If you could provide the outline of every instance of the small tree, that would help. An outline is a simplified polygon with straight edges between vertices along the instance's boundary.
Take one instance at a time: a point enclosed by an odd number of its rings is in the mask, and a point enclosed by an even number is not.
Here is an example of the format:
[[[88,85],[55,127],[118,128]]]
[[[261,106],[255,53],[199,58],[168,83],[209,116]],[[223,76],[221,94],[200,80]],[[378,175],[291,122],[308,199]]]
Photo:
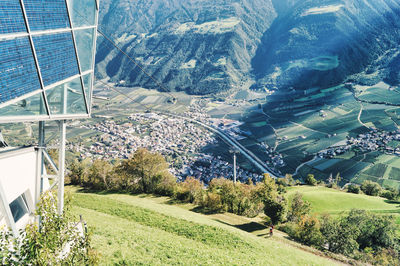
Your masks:
[[[374,196],[378,196],[381,190],[381,186],[378,183],[370,181],[371,180],[367,180],[363,182],[361,186],[361,190],[367,195]]]
[[[306,177],[305,183],[312,186],[316,186],[317,185],[317,181],[314,176],[313,174],[308,174],[307,179]]]
[[[278,195],[280,196],[274,197],[269,197],[265,199],[264,204],[264,212],[271,220],[272,224],[277,224],[284,221],[286,217],[287,209],[287,203],[286,199],[282,196]]]
[[[301,218],[303,216],[309,214],[311,210],[311,206],[309,202],[303,200],[303,197],[301,193],[297,192],[296,193],[293,199],[292,199],[288,214],[288,221],[293,222],[298,222]]]
[[[310,246],[320,247],[322,245],[323,241],[323,237],[320,231],[320,223],[317,217],[308,215],[304,215],[299,221],[297,225],[297,229],[293,237],[300,242]]]
[[[322,218],[321,226],[320,230],[324,238],[324,243],[331,252],[343,254],[348,256],[353,254],[357,250],[359,246],[356,240],[359,230],[348,224],[346,222],[343,218],[337,219],[332,218],[328,215],[324,215]]]
[[[166,174],[168,174],[168,165],[163,156],[157,153],[152,153],[145,149],[143,148],[137,150],[131,159],[126,160],[122,161],[120,165],[116,169],[116,173],[120,176],[121,180],[121,188],[131,192],[138,192],[151,193],[155,192],[157,186]]]

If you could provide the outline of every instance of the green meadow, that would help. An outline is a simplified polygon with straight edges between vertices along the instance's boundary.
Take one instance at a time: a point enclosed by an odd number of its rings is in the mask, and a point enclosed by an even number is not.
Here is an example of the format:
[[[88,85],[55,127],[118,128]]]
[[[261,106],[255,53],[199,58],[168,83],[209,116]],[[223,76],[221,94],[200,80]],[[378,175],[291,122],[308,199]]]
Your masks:
[[[167,198],[157,197],[110,194],[103,195],[86,193],[73,192],[73,213],[82,214],[89,227],[92,234],[92,243],[100,255],[100,265],[177,265],[305,265],[332,265],[337,262],[311,252],[306,248],[297,246],[275,236],[271,238],[261,237],[240,229],[240,226],[233,226],[228,222],[223,222],[214,215],[204,215],[188,210],[188,206],[169,205]],[[236,220],[235,216],[229,215],[230,219]],[[241,221],[242,217],[238,217],[237,221]]]

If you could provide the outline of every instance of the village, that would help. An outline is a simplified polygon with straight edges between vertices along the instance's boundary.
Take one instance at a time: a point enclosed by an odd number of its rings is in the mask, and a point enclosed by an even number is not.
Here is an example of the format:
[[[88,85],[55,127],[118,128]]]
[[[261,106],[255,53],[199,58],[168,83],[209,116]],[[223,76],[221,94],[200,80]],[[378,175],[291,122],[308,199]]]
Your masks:
[[[371,129],[369,133],[361,134],[357,135],[355,138],[349,137],[344,145],[338,145],[327,149],[318,153],[318,156],[322,158],[334,158],[335,156],[343,154],[351,150],[356,150],[362,153],[377,151],[381,151],[387,154],[391,154],[393,155],[400,156],[400,131],[380,131],[376,129]]]
[[[214,178],[223,177],[233,179],[233,167],[232,162],[227,162],[220,156],[215,156],[203,151],[207,146],[216,144],[218,141],[213,133],[190,122],[183,118],[175,117],[172,118],[164,114],[150,113],[136,113],[128,117],[128,121],[121,123],[117,123],[113,120],[106,119],[93,125],[80,125],[81,128],[97,131],[103,133],[101,136],[94,140],[90,146],[85,146],[78,143],[69,143],[69,150],[81,153],[81,159],[89,158],[94,159],[126,159],[131,157],[138,148],[146,148],[153,152],[157,152],[163,155],[170,164],[170,172],[175,175],[178,179],[182,180],[189,176],[193,176],[201,180],[207,185]],[[237,179],[245,183],[249,178],[255,182],[261,180],[261,175],[247,171],[237,167]],[[191,111],[190,116],[207,121],[206,117],[199,115],[194,115]]]

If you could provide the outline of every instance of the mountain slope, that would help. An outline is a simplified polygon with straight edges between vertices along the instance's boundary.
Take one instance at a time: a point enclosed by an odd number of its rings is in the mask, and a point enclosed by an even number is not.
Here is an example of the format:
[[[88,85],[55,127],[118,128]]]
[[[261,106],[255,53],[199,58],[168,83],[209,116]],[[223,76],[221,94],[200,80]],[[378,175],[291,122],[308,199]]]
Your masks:
[[[101,253],[101,264],[164,264],[162,265],[177,264],[191,265],[196,264],[219,265],[234,264],[251,265],[331,265],[335,262],[300,249],[274,238],[270,239],[256,236],[219,222],[208,216],[196,213],[165,203],[166,198],[154,198],[115,194],[109,195],[98,195],[86,193],[74,193],[73,199],[74,213],[83,214],[83,218],[93,227],[93,241],[95,246]]]
[[[392,0],[366,0],[316,1],[299,1],[288,11],[281,13],[264,35],[260,46],[252,62],[254,70],[260,85],[274,85],[280,88],[292,86],[297,88],[322,87],[328,87],[336,85],[347,79],[351,75],[364,72],[367,74],[376,73],[371,77],[374,82],[385,79],[394,85],[399,83],[398,77],[387,75],[398,70],[398,64],[388,67],[388,63],[398,54],[400,39],[400,3]],[[352,77],[367,82],[366,75]]]
[[[121,47],[169,89],[174,90],[183,90],[190,93],[205,94],[229,89],[233,86],[241,84],[248,79],[251,68],[250,62],[256,51],[263,33],[269,26],[276,15],[270,0],[226,0],[208,1],[194,0],[190,1],[178,0],[137,1],[121,0],[117,1],[105,0],[102,4],[100,23],[105,33],[118,40]],[[129,84],[154,88],[155,84],[139,71],[124,57],[115,50],[111,49],[107,42],[100,38],[97,60],[99,76],[109,76],[115,81],[124,80]]]
[[[255,89],[273,88],[282,89],[293,87],[302,89],[315,86],[328,87],[350,79],[366,84],[371,84],[382,79],[394,86],[400,82],[399,70],[400,16],[400,3],[395,0],[222,0],[211,1],[191,0],[159,0],[153,1],[105,0],[101,2],[100,21],[101,27],[105,33],[113,37],[125,51],[142,65],[170,90],[186,91],[193,94],[207,94],[239,87],[245,87],[253,83]],[[97,63],[98,77],[110,77],[112,81],[119,82],[123,80],[127,85],[156,88],[155,84],[120,53],[111,47],[108,42],[100,37],[98,46]]]

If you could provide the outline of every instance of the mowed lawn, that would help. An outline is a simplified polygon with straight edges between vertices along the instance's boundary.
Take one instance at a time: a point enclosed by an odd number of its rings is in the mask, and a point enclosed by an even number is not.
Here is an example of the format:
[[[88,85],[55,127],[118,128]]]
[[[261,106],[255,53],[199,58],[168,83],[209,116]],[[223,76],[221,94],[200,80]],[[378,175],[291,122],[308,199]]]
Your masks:
[[[331,265],[336,262],[311,253],[279,240],[274,237],[270,238],[260,237],[218,221],[213,215],[209,216],[193,212],[182,206],[167,204],[167,198],[113,194],[100,195],[73,191],[72,209],[74,214],[81,214],[89,226],[92,236],[92,242],[97,251],[101,254],[101,265],[117,264],[122,265],[169,265],[173,264],[190,265]]]
[[[311,203],[312,209],[316,214],[324,214],[322,213],[337,214],[354,209],[360,209],[369,210],[375,212],[393,214],[400,218],[400,203],[390,203],[390,201],[380,197],[375,197],[359,194],[355,194],[318,186],[299,186],[289,188],[287,193],[289,200],[293,197],[296,192],[303,194],[303,198]]]

